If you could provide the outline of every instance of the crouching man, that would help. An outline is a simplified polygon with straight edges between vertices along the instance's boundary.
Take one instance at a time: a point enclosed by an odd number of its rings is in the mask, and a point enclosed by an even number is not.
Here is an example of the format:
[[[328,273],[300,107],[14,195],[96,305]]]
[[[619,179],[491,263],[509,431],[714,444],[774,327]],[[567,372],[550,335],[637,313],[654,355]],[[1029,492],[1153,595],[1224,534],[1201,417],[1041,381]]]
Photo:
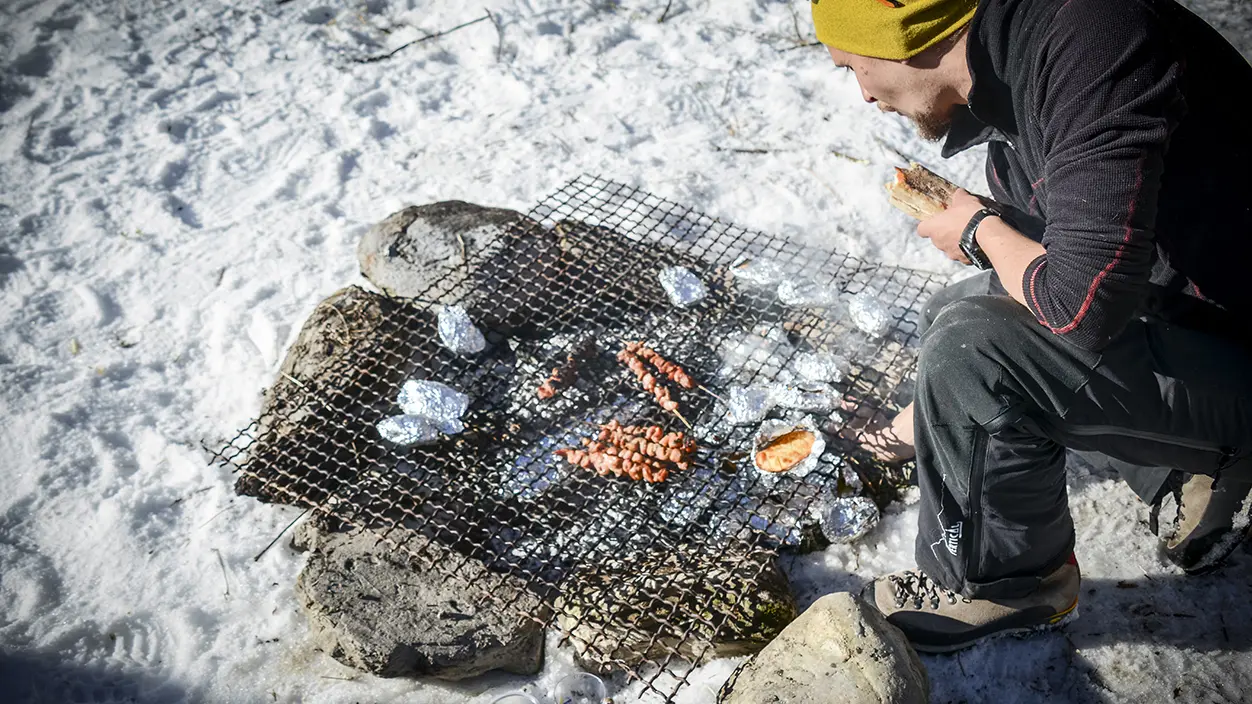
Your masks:
[[[914,569],[882,577],[868,585],[866,595],[922,651],[959,650],[987,636],[1057,624],[1077,606],[1080,580],[1065,484],[1065,448],[1105,453],[1141,498],[1155,506],[1171,491],[1181,501],[1178,520],[1160,529],[1164,555],[1190,574],[1217,567],[1246,536],[1252,460],[1252,132],[1243,127],[1252,90],[1252,68],[1218,33],[1172,0],[812,0],[815,29],[837,66],[854,71],[865,101],[912,119],[923,138],[942,140],[944,157],[986,143],[991,202],[958,190],[946,211],[922,222],[917,231],[951,258],[986,271],[940,292],[926,308],[915,399],[886,429],[865,436],[866,445],[892,460],[915,455],[922,498]]]

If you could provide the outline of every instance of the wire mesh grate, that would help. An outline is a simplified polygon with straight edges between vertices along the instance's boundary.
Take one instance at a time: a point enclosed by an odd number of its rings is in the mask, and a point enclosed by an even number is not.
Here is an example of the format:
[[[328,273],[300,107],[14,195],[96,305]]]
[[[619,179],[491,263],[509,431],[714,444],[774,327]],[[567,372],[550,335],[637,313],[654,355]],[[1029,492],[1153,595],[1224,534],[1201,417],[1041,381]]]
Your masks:
[[[834,351],[849,357],[852,365],[834,389],[864,414],[898,408],[897,392],[907,388],[918,344],[918,307],[940,285],[930,274],[873,264],[734,226],[625,185],[586,175],[566,185],[414,299],[385,299],[377,331],[347,349],[330,374],[303,380],[215,456],[238,473],[237,491],[268,501],[309,507],[328,524],[370,531],[425,569],[439,570],[479,599],[562,630],[587,667],[641,681],[647,695],[668,702],[686,683],[690,666],[713,656],[760,649],[782,624],[758,594],[787,592],[773,561],[780,551],[814,542],[814,514],[824,497],[848,491],[854,473],[881,504],[898,480],[830,442],[815,471],[799,479],[765,480],[751,465],[753,427],[731,426],[722,400],[729,386],[773,381],[804,350]],[[700,448],[694,467],[655,484],[598,476],[552,456],[610,420],[684,430],[677,418],[657,407],[613,356],[631,340],[643,340],[686,369],[708,392],[682,391],[681,412]],[[470,395],[465,431],[429,447],[401,448],[381,440],[373,425],[395,413],[398,389],[408,379],[438,380]],[[894,321],[888,334],[872,338],[830,311],[783,306],[772,289],[743,286],[731,269],[761,259],[775,262],[793,277],[849,294],[868,294],[889,306]],[[486,335],[489,347],[476,357],[456,357],[438,343],[433,302],[462,304]],[[688,267],[708,285],[709,295],[693,307],[672,307],[656,277],[661,268],[675,265]],[[554,365],[593,340],[575,383],[548,401],[535,395]],[[835,412],[818,419],[835,437],[854,414]],[[520,595],[536,595],[550,608],[537,614]],[[777,408],[770,416],[794,420],[806,413]],[[776,346],[758,355],[761,339]]]

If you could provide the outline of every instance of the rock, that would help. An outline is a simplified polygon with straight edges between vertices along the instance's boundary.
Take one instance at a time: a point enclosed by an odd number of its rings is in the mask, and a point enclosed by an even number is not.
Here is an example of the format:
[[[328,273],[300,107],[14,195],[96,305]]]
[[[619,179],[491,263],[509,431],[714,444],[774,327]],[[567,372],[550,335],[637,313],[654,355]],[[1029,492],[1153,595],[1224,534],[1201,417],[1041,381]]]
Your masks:
[[[718,704],[826,704],[837,691],[838,701],[848,704],[926,704],[929,700],[928,680],[924,667],[902,633],[869,604],[850,593],[836,593],[821,598],[806,610],[771,643],[733,673],[718,695]]]
[[[511,225],[529,221],[517,211],[485,207],[460,201],[444,201],[421,206],[411,206],[390,216],[369,230],[359,243],[357,254],[362,274],[382,291],[392,296],[407,297],[430,295],[433,284],[445,279],[450,271],[465,264],[464,256],[472,257],[498,242]],[[444,290],[433,296],[440,302],[459,300],[464,291]]]
[[[771,555],[729,547],[714,557],[696,545],[681,548],[651,551],[638,556],[592,563],[575,572],[563,586],[564,593],[556,602],[559,626],[571,637],[579,664],[585,669],[603,673],[611,666],[636,666],[646,661],[670,658],[674,649],[692,662],[755,653],[772,641],[795,617],[796,607],[786,578]]]
[[[375,339],[385,325],[385,316],[393,312],[397,305],[385,297],[356,286],[349,286],[334,293],[318,304],[306,320],[297,338],[288,350],[275,383],[264,394],[261,415],[273,412],[283,399],[297,389],[291,379],[298,379],[304,384],[321,385],[330,378],[332,367],[343,360],[344,354],[354,346]]]
[[[520,589],[521,584],[488,572],[480,562],[446,551],[439,564],[450,566],[465,562],[456,569],[461,578],[489,583],[498,600],[486,606],[477,605],[464,581],[448,579],[438,565],[429,570],[407,561],[408,553],[379,540],[375,532],[319,533],[310,520],[299,535],[299,542],[310,550],[307,564],[297,579],[296,593],[309,618],[311,634],[318,647],[345,665],[381,676],[427,676],[456,681],[497,669],[530,676],[541,670],[544,631],[535,619],[543,619],[547,612],[538,598]],[[399,543],[407,539],[422,540],[396,528],[388,536]],[[443,550],[435,542],[424,548],[427,553]],[[519,600],[506,608],[512,592]]]
[[[273,502],[302,505],[316,504],[324,499],[324,477],[316,481],[306,478],[308,466],[320,465],[323,471],[356,473],[357,459],[351,446],[354,438],[375,432],[365,419],[385,417],[394,406],[391,390],[401,383],[407,370],[391,360],[360,354],[384,338],[398,347],[421,333],[412,316],[426,315],[433,335],[433,315],[411,311],[399,316],[403,304],[355,286],[339,290],[318,304],[305,322],[297,338],[288,351],[274,384],[265,391],[247,466],[236,481],[236,492]],[[348,394],[334,392],[350,381],[367,386]],[[315,461],[303,456],[316,446],[332,456],[319,455]],[[409,368],[421,361],[415,357],[407,361]],[[404,349],[419,350],[421,346],[404,344]],[[340,442],[326,442],[331,434]]]

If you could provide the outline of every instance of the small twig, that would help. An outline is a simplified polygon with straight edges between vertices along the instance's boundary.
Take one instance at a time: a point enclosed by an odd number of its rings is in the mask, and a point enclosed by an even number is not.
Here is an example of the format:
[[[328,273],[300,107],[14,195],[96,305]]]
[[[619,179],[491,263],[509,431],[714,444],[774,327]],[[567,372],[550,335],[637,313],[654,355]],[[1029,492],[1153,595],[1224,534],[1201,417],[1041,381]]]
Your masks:
[[[172,507],[180,503],[186,499],[211,489],[211,486],[206,486],[192,492],[184,497],[180,497],[171,502],[169,506]]]
[[[875,137],[874,141],[878,143],[883,149],[892,153],[907,163],[917,161],[917,159],[909,155],[905,154],[879,137]]]
[[[468,265],[467,247],[463,236],[461,232],[457,232],[457,237],[460,247],[460,252],[463,264]]]
[[[804,44],[805,39],[801,31],[798,16],[794,4],[790,4],[789,7],[793,21],[794,32],[796,36],[797,44]]]
[[[494,14],[490,10],[486,10],[486,13],[497,30],[498,36],[498,40],[496,52],[496,60],[498,64],[501,59],[503,47],[503,31],[501,23],[496,18]]]
[[[552,132],[552,135],[558,142],[566,152],[567,156],[573,156],[574,152],[571,146],[562,138],[558,135]]]
[[[724,152],[750,154],[767,154],[772,153],[772,150],[756,148],[727,148],[716,146],[714,148],[716,152]]]
[[[230,596],[229,585],[227,578],[226,570],[222,556],[219,550],[213,547],[213,549],[216,554],[223,577],[225,589],[224,596]]]
[[[253,558],[254,562],[258,561],[293,525],[307,514],[311,509],[307,508],[284,527],[280,532],[268,545]]]
[[[349,678],[333,676],[326,676],[324,675],[319,678],[326,679],[339,680],[343,681],[347,681],[351,682],[356,681],[356,677]]]
[[[388,53],[370,57],[360,58],[354,59],[355,62],[364,64],[373,63],[389,59],[401,51],[413,45],[432,39],[442,37],[459,30],[490,19],[489,14],[484,16],[451,28],[427,35],[406,43]]]
[[[724,107],[729,100],[729,92],[731,84],[735,76],[735,72],[739,69],[740,65],[737,61],[735,65],[728,73],[727,78],[723,91],[723,96],[721,102],[719,103],[719,107]]]
[[[301,382],[297,379],[292,376],[288,373],[282,371],[282,376],[298,386],[304,391],[309,392],[309,389]]]
[[[836,191],[828,184],[811,168],[806,166],[805,169],[810,172],[817,181],[821,184],[835,197],[837,201],[842,201],[842,199]]]
[[[336,335],[341,345],[345,347],[349,347],[353,336],[353,330],[351,325],[342,311],[336,306],[331,306],[331,309],[339,316],[344,327],[343,334]]]
[[[784,51],[789,51],[795,49],[807,49],[811,46],[821,46],[820,41],[809,41],[809,43],[801,44],[797,44],[794,46],[787,46],[783,49],[779,49],[780,55]]]
[[[228,505],[215,514],[209,519],[196,528],[202,528],[210,523],[223,513],[232,508],[233,504],[228,504]]]
[[[807,42],[809,43],[797,44],[792,46],[779,49],[779,53],[793,50],[818,46],[822,44],[820,41]]]
[[[665,22],[670,11],[672,4],[672,0],[668,0],[663,12],[658,20],[657,19],[658,24]]]
[[[868,159],[864,159],[851,156],[836,150],[832,149],[831,154],[839,158],[841,158],[851,162],[863,165],[871,163]]]

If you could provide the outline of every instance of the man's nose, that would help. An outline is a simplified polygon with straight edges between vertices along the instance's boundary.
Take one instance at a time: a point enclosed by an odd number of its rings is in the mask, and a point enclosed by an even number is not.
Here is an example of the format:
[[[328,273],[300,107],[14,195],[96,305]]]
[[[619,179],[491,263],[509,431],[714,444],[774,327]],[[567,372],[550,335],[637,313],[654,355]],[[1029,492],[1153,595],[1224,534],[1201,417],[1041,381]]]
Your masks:
[[[860,86],[863,99],[868,103],[872,104],[878,101],[872,95],[862,86]]]

